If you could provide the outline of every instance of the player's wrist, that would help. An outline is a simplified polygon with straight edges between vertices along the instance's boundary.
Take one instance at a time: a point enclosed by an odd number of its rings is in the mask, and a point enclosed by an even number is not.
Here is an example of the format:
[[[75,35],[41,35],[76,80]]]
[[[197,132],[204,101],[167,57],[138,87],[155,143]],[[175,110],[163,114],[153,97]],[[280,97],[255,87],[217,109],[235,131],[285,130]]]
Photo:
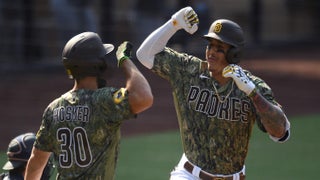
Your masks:
[[[179,23],[176,19],[172,18],[168,21],[168,23],[169,27],[167,28],[169,28],[176,32],[177,31],[183,28],[179,25]]]
[[[256,96],[257,92],[257,88],[253,88],[255,89],[252,89],[248,95],[249,98],[253,98],[252,97]]]
[[[183,28],[181,23],[182,23],[184,14],[184,10],[182,8],[181,10],[177,12],[171,16],[170,23],[175,30],[177,31]],[[179,22],[180,20],[181,22]]]
[[[249,95],[255,91],[256,87],[253,83],[254,82],[249,81],[247,84],[247,86],[245,87],[243,91],[249,96]]]
[[[118,61],[118,67],[121,67],[124,62],[125,61],[130,59],[128,56],[125,56],[121,57]]]
[[[128,60],[129,59],[130,59],[132,53],[132,49],[133,45],[128,41],[124,41],[118,48],[117,53],[116,51],[116,56],[118,61],[117,65],[119,66],[117,67],[121,67],[124,61]]]

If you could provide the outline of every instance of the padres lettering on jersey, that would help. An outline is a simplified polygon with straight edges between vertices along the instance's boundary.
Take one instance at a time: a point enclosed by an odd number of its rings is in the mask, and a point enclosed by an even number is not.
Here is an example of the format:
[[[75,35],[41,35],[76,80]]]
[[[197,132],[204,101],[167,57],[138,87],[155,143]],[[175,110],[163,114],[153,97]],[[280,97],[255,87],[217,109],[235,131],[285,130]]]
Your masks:
[[[248,119],[248,115],[251,108],[250,100],[244,99],[240,99],[236,97],[233,97],[225,99],[224,102],[220,103],[214,91],[210,90],[206,88],[202,89],[197,86],[191,86],[189,92],[187,99],[189,106],[194,110],[205,114],[209,117],[214,117],[220,119],[232,121],[240,121],[247,124]]]

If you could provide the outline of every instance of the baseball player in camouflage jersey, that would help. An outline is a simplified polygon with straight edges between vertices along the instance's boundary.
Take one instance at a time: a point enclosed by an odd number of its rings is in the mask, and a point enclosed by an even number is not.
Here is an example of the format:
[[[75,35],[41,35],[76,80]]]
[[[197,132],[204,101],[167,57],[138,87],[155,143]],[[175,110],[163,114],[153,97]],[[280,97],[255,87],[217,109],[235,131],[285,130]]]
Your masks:
[[[149,84],[130,59],[132,46],[129,42],[125,42],[120,45],[116,53],[118,61],[118,65],[123,71],[126,77],[126,87],[122,88],[108,87],[103,87],[102,73],[106,70],[106,60],[109,54],[113,49],[113,44],[103,44],[100,38],[96,33],[90,32],[85,32],[71,38],[64,47],[62,57],[64,65],[68,74],[74,81],[74,87],[70,90],[50,103],[44,112],[42,119],[42,123],[38,132],[30,160],[28,161],[27,170],[25,178],[31,180],[38,179],[41,175],[42,170],[51,152],[52,152],[57,163],[58,179],[90,179],[99,180],[101,179],[110,180],[114,179],[115,169],[119,151],[120,133],[120,126],[124,120],[132,118],[137,114],[145,110],[151,106],[153,101],[153,96]]]
[[[174,101],[179,123],[184,153],[179,163],[171,173],[171,180],[227,179],[234,180],[245,179],[245,160],[247,155],[249,140],[255,121],[261,130],[268,133],[275,142],[284,142],[289,138],[290,130],[290,124],[280,106],[274,98],[271,88],[261,79],[253,75],[248,71],[243,69],[238,65],[240,58],[241,49],[244,44],[243,33],[239,25],[229,20],[221,19],[214,21],[204,38],[208,40],[208,45],[206,49],[206,61],[184,53],[180,53],[170,48],[165,47],[168,41],[179,29],[183,29],[192,35],[197,29],[198,19],[197,15],[191,7],[186,7],[175,13],[170,20],[149,35],[139,48],[136,55],[143,65],[170,82],[172,88]]]

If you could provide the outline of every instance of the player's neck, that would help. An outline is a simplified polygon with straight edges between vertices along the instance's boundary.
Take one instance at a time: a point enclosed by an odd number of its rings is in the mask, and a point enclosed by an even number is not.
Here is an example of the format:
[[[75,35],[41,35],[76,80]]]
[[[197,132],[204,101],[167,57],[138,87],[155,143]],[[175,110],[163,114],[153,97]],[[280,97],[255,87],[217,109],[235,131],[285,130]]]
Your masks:
[[[98,88],[96,77],[86,77],[78,81],[75,81],[74,86],[72,90],[85,89],[87,89],[94,90]]]
[[[222,86],[226,84],[227,84],[230,79],[231,78],[226,78],[222,76],[218,75],[212,75],[211,73],[211,77],[215,79],[218,83],[221,87]]]

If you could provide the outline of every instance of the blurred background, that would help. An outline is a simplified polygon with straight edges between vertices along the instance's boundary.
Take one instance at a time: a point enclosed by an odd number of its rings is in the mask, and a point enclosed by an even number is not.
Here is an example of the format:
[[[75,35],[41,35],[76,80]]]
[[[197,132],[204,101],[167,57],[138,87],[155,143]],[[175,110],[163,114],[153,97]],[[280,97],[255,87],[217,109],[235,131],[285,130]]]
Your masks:
[[[61,55],[64,44],[73,36],[84,31],[92,31],[97,32],[105,43],[112,43],[117,47],[121,42],[128,40],[133,43],[135,51],[150,33],[169,19],[173,13],[186,6],[192,6],[200,18],[199,30],[192,36],[183,31],[177,32],[167,45],[175,49],[204,58],[206,42],[200,37],[207,32],[214,19],[225,18],[237,22],[245,31],[246,47],[244,51],[244,57],[240,65],[251,71],[266,81],[272,88],[278,101],[282,105],[289,118],[305,120],[304,116],[312,114],[320,115],[319,103],[320,81],[320,0],[165,0],[161,1],[141,0],[0,0],[0,72],[1,76],[0,91],[0,115],[1,120],[0,133],[0,150],[5,151],[10,140],[17,135],[26,132],[36,132],[40,126],[42,113],[47,106],[55,98],[72,88],[73,82],[68,79],[61,62]],[[153,107],[140,114],[136,120],[123,123],[122,130],[123,137],[128,137],[166,131],[177,131],[178,127],[169,83],[151,73],[135,60],[136,64],[150,82],[155,98]],[[115,50],[110,54],[109,68],[106,76],[109,86],[124,86],[124,77],[116,67]],[[304,136],[309,140],[315,137],[312,133]],[[319,120],[319,116],[311,116],[315,119]],[[316,147],[311,147],[319,150],[319,142]],[[174,163],[180,158],[175,156]],[[261,148],[260,144],[256,147]]]
[[[11,66],[28,65],[35,63],[50,64],[58,64],[62,48],[66,41],[76,34],[85,31],[99,32],[104,42],[111,42],[117,45],[124,40],[131,40],[137,47],[150,32],[170,18],[172,14],[181,8],[190,5],[195,9],[200,18],[198,35],[205,34],[215,18],[227,18],[235,21],[242,26],[246,35],[247,47],[259,47],[273,43],[283,43],[287,46],[306,46],[318,44],[320,29],[320,2],[316,0],[221,0],[165,0],[161,1],[139,0],[59,0],[0,0],[0,30],[1,44],[0,53],[1,69],[5,69]],[[185,33],[181,33],[173,41],[183,47],[188,48],[190,42],[184,37]],[[200,47],[187,49],[192,52],[198,53]]]

